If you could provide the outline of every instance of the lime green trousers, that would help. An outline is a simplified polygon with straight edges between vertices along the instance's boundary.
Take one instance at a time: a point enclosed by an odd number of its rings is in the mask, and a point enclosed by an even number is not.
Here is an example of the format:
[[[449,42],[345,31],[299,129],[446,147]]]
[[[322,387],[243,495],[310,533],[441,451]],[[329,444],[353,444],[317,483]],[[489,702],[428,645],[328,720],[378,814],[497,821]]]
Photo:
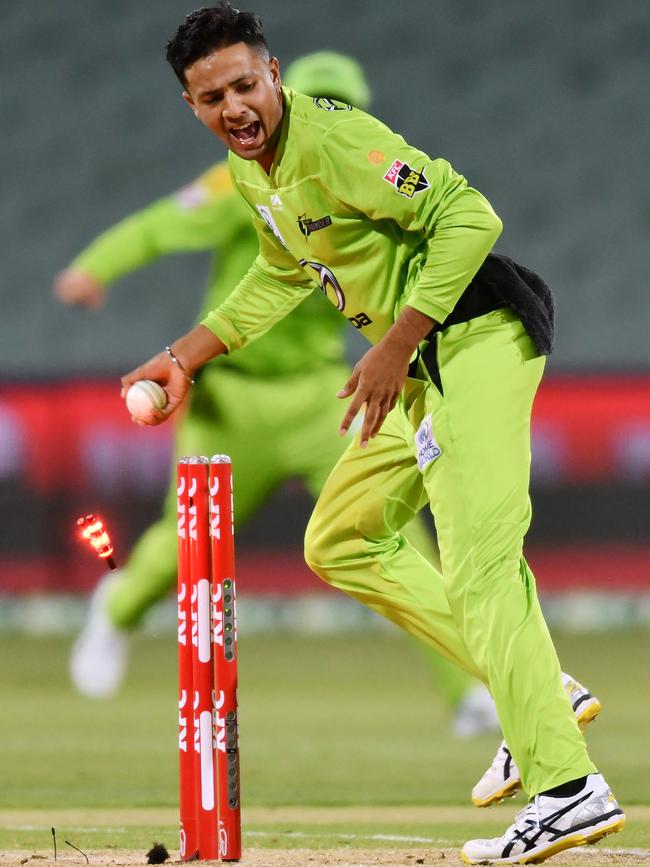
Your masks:
[[[305,555],[309,566],[327,582],[350,594],[447,656],[488,686],[495,700],[504,735],[519,768],[525,790],[531,796],[594,771],[561,680],[559,662],[538,602],[534,578],[521,552],[531,516],[529,490],[531,409],[544,366],[520,321],[509,310],[498,310],[437,334],[437,358],[442,390],[438,389],[420,367],[420,378],[408,378],[398,405],[365,450],[353,441],[325,484],[306,532]],[[401,530],[427,502],[436,523],[441,562],[441,573],[408,543]]]
[[[175,436],[175,456],[222,453],[230,455],[233,463],[235,524],[238,528],[246,524],[279,487],[289,479],[300,479],[314,499],[318,497],[328,475],[347,447],[347,439],[340,438],[337,433],[344,408],[335,395],[351,374],[347,366],[336,364],[293,376],[262,379],[241,374],[217,363],[206,367],[193,390],[184,414],[177,424]],[[121,629],[132,629],[138,626],[148,611],[176,584],[177,544],[176,469],[174,465],[160,518],[146,530],[138,540],[125,564],[111,584],[107,602],[107,612],[112,624]],[[465,672],[438,654],[430,653],[430,660],[438,690],[446,704],[453,708],[474,682]],[[422,520],[415,519],[405,531],[409,540],[428,560],[438,563],[437,548]]]

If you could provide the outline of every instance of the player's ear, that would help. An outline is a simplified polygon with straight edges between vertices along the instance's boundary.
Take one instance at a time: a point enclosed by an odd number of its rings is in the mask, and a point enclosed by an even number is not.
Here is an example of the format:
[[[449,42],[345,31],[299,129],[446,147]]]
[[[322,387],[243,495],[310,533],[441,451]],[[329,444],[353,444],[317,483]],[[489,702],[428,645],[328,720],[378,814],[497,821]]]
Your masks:
[[[198,110],[191,96],[188,91],[183,91],[182,94],[183,98],[190,107],[194,113],[195,117],[198,117]]]
[[[272,81],[277,91],[279,91],[281,84],[281,79],[279,62],[276,57],[271,57],[269,60],[269,69]]]

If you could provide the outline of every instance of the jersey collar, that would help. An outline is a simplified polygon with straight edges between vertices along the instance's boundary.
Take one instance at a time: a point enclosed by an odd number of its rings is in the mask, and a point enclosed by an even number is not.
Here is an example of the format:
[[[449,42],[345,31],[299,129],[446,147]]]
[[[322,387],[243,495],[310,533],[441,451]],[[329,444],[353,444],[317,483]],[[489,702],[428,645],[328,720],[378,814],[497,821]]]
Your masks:
[[[284,103],[284,110],[281,125],[281,130],[273,162],[268,177],[270,181],[274,181],[286,148],[286,144],[289,133],[291,116],[291,109],[294,95],[294,91],[289,88],[283,86],[282,91]]]

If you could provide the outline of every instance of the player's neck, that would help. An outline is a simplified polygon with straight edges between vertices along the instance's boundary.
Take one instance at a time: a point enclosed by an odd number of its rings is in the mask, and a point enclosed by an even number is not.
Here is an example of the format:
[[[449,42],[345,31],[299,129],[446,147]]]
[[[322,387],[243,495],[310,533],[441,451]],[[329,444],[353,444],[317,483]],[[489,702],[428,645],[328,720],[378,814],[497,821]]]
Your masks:
[[[269,140],[267,148],[257,161],[260,166],[264,171],[269,176],[275,160],[282,132],[286,108],[286,106],[283,102],[280,118]]]

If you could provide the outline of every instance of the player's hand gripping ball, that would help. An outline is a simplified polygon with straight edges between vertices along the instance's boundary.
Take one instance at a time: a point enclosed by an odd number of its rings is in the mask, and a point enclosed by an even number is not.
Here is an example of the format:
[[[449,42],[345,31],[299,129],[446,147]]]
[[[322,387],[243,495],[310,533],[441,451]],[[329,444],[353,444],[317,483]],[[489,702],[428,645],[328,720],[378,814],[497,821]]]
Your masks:
[[[139,380],[131,385],[126,394],[125,400],[127,408],[132,417],[146,423],[152,420],[155,411],[164,409],[167,403],[167,394],[160,384],[151,380]]]

